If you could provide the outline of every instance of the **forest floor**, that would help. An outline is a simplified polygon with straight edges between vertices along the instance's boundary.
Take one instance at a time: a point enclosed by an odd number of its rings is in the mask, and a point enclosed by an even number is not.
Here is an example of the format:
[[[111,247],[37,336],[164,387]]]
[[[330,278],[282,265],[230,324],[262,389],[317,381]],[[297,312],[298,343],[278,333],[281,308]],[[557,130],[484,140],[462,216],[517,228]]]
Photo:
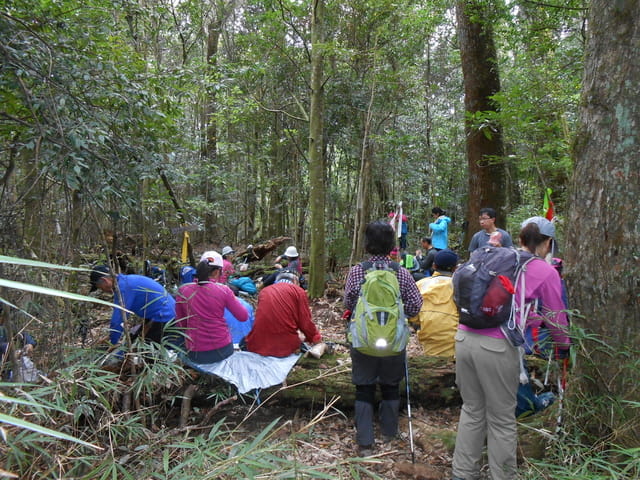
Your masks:
[[[352,408],[343,403],[340,408],[330,405],[294,405],[277,392],[273,395],[261,399],[262,403],[256,407],[250,396],[242,396],[240,400],[226,403],[207,418],[206,424],[201,423],[191,432],[199,434],[222,419],[236,441],[242,442],[256,437],[276,420],[274,440],[282,440],[293,446],[292,452],[287,454],[288,459],[297,461],[299,465],[312,466],[322,471],[336,473],[336,466],[352,462],[358,457]],[[411,422],[409,420],[407,403],[401,404],[398,438],[383,444],[380,433],[376,430],[376,440],[372,456],[357,460],[367,470],[384,479],[410,479],[439,480],[451,478],[452,458],[460,406],[438,407],[422,404],[415,397],[410,399]],[[312,317],[323,336],[323,341],[333,343],[336,353],[344,354],[344,358],[349,361],[348,350],[346,343],[341,292],[337,290],[320,299],[311,301]],[[416,337],[412,335],[407,350],[409,358],[425,355]],[[179,412],[174,411],[167,420],[169,424],[177,423]],[[209,405],[201,405],[205,408],[191,420],[198,422]],[[485,466],[481,474],[481,479],[489,478]],[[373,478],[373,476],[360,473],[360,478]],[[108,317],[104,316],[104,325],[108,325]],[[303,384],[288,388],[305,388]],[[403,402],[406,396],[401,391]]]
[[[381,436],[378,431],[373,456],[366,459],[366,468],[385,479],[406,479],[411,478],[441,480],[451,477],[451,460],[460,407],[432,409],[427,405],[418,405],[414,400],[411,404],[411,422],[413,437],[413,456],[411,450],[409,421],[406,404],[401,406],[399,433],[398,438],[388,443],[382,443]],[[311,406],[307,409],[292,407],[279,400],[277,394],[254,412],[249,419],[245,419],[249,407],[236,404],[218,413],[216,417],[226,417],[227,421],[239,423],[238,435],[251,437],[259,432],[277,418],[281,418],[280,424],[285,426],[282,433],[303,432],[297,438],[296,458],[301,464],[314,466],[335,465],[358,455],[352,411],[328,408],[318,422],[315,417],[323,410],[322,406]],[[324,299],[312,301],[312,315],[326,342],[335,342],[337,351],[347,353],[345,345],[344,322],[341,318],[341,299]],[[408,350],[409,356],[422,355],[422,348],[413,335]]]

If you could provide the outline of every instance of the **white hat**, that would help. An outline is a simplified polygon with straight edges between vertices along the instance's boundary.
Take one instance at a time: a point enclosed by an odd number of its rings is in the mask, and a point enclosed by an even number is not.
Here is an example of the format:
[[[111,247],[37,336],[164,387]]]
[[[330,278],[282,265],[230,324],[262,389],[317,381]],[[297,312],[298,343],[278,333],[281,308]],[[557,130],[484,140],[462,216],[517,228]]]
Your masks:
[[[231,246],[224,246],[222,250],[222,255],[224,256],[230,254],[235,253]]]
[[[219,252],[213,251],[205,251],[202,255],[199,262],[207,261],[210,267],[215,267],[213,266],[223,267],[223,261],[222,257]]]
[[[298,252],[295,246],[290,246],[285,250],[284,255],[285,257],[294,258],[299,256]]]
[[[547,219],[543,217],[539,216],[535,216],[528,219],[521,223],[521,228],[522,228],[531,223],[533,223],[537,225],[541,234],[555,239],[555,227],[553,223]]]

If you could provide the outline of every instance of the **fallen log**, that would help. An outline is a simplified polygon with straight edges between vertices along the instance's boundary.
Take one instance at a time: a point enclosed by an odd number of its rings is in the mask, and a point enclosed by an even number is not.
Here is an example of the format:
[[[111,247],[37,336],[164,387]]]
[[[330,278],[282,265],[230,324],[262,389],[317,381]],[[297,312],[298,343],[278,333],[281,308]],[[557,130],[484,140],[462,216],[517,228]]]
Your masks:
[[[241,258],[247,262],[251,262],[261,260],[268,254],[286,242],[291,241],[291,237],[282,236],[280,237],[276,237],[259,244],[253,245],[249,245],[245,250],[238,250],[234,256],[234,259],[239,259]]]
[[[340,397],[334,405],[339,408],[352,407],[355,400],[355,388],[351,382],[351,368],[348,354],[330,354],[317,359],[310,357],[302,358],[287,377],[287,387],[277,392],[277,397],[280,403],[289,403],[294,406],[309,405],[328,402],[335,397]],[[455,366],[452,360],[445,358],[420,356],[409,358],[409,372],[411,403],[427,409],[433,409],[461,404],[461,400],[455,385]],[[261,394],[263,398],[279,389],[273,388]],[[401,388],[403,396],[405,389]]]

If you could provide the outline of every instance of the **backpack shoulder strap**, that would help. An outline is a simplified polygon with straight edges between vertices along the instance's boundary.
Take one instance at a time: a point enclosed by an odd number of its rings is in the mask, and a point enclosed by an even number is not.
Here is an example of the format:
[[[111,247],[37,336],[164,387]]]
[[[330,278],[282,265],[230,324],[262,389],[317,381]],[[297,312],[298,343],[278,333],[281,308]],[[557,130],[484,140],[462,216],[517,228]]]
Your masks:
[[[400,264],[396,262],[392,261],[390,262],[389,262],[388,266],[395,271],[396,275],[397,275],[400,269]]]
[[[373,262],[369,261],[364,261],[359,264],[365,273],[366,274],[369,270],[373,268],[374,265]]]

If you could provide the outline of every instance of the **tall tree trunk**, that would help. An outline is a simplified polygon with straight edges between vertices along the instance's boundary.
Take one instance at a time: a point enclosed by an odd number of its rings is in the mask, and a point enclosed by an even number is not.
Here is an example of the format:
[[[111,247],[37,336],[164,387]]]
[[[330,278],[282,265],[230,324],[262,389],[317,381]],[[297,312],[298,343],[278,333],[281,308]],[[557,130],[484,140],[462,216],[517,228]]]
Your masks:
[[[360,172],[358,180],[358,189],[357,193],[352,254],[350,260],[350,265],[362,258],[364,253],[364,234],[367,224],[370,220],[371,213],[370,196],[371,198],[372,178],[373,148],[370,137],[370,132],[372,127],[373,109],[373,104],[375,96],[375,82],[371,88],[370,98],[368,108],[363,123],[363,137],[361,153]]]
[[[218,163],[217,152],[218,128],[216,115],[217,111],[217,89],[212,83],[217,81],[218,73],[218,66],[219,42],[225,13],[224,2],[219,0],[216,5],[213,19],[207,26],[206,56],[208,80],[207,79],[206,95],[202,126],[204,132],[202,150],[202,157],[209,165],[214,166]],[[214,211],[208,211],[205,216],[204,226],[205,230],[204,234],[206,241],[212,241],[217,222],[216,215]],[[204,186],[205,199],[209,204],[213,203],[216,193],[213,189],[209,178],[206,178]]]
[[[640,349],[640,214],[640,138],[638,134],[640,121],[640,0],[613,1],[593,0],[590,7],[589,29],[579,126],[574,147],[575,168],[571,188],[566,237],[567,283],[572,306],[580,311],[580,316],[573,321],[584,331],[596,334],[612,348],[606,350],[593,338],[587,339],[578,351],[575,386],[570,389],[575,399],[582,398],[588,408],[576,405],[572,417],[575,428],[585,429],[594,441],[610,440],[627,447],[637,447],[640,443],[640,423],[636,408],[639,397],[640,373],[637,354]]]
[[[290,221],[295,209],[292,205],[292,190],[291,185],[296,185],[291,169],[292,165],[288,162],[287,151],[283,146],[281,141],[283,134],[284,125],[281,113],[274,113],[272,116],[273,120],[272,133],[270,141],[271,146],[271,172],[268,176],[269,187],[268,212],[268,222],[266,226],[268,237],[276,237],[284,235],[290,235],[289,228],[292,232],[296,228]]]
[[[480,127],[473,118],[474,114],[481,112],[496,111],[496,106],[490,97],[500,91],[500,82],[492,27],[487,4],[480,0],[465,0],[457,3],[457,12],[458,34],[460,45],[465,96],[465,109],[467,116],[465,123],[466,139],[466,149],[469,172],[468,208],[466,217],[469,225],[464,239],[465,245],[469,242],[471,235],[479,230],[477,218],[480,207],[494,207],[498,213],[498,222],[501,227],[505,227],[507,194],[506,179],[506,171],[503,157],[504,151],[501,126],[494,123],[481,122]]]
[[[325,272],[325,181],[326,171],[324,155],[323,128],[323,71],[324,55],[323,51],[324,35],[324,0],[314,0],[312,15],[311,88],[309,154],[309,180],[310,188],[309,197],[311,224],[309,294],[310,298],[317,298],[324,295]]]

